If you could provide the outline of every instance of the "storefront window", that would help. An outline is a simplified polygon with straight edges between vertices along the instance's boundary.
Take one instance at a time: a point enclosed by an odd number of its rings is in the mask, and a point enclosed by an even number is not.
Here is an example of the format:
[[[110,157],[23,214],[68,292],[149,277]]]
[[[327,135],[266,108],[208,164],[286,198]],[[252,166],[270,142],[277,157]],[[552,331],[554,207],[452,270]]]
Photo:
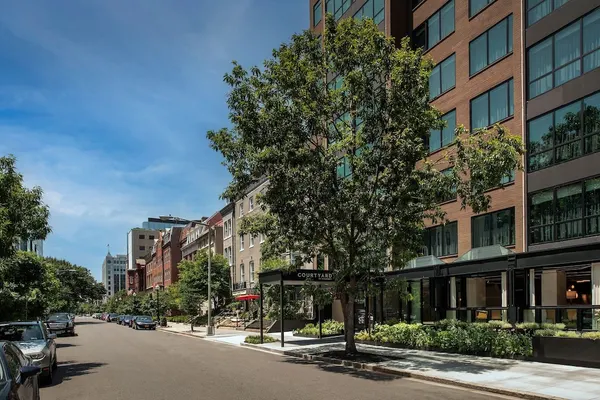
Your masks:
[[[413,323],[422,322],[421,307],[421,281],[411,281],[410,284],[410,290],[412,297],[411,306],[410,321]]]

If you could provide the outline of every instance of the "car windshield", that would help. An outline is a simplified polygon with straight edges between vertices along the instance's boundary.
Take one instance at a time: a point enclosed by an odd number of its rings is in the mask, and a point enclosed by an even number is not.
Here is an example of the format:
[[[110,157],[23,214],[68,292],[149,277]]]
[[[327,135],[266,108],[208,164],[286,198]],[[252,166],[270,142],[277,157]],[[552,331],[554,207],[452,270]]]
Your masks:
[[[44,340],[43,333],[39,325],[35,324],[28,325],[22,324],[16,325],[9,324],[4,325],[0,325],[0,340],[13,341],[21,341]]]
[[[152,320],[152,318],[147,316],[141,316],[136,319],[136,321],[145,322],[151,322]]]
[[[53,314],[48,317],[49,320],[68,321],[69,319],[69,318],[68,314]]]

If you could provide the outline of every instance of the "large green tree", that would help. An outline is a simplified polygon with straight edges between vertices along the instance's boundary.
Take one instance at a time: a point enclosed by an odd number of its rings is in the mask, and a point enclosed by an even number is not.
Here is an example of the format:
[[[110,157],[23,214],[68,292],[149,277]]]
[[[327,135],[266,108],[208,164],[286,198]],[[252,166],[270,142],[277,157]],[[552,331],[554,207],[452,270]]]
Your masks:
[[[208,255],[207,251],[201,251],[196,254],[194,260],[183,260],[178,264],[179,274],[178,290],[180,299],[180,304],[183,311],[194,316],[199,311],[201,304],[207,300],[208,278]],[[211,257],[211,299],[213,307],[221,307],[231,298],[230,283],[230,270],[228,262],[221,254],[213,254]]]
[[[328,15],[324,35],[318,38],[309,31],[293,36],[291,42],[282,44],[262,66],[246,70],[236,63],[224,80],[231,87],[227,103],[230,110],[231,127],[207,133],[213,148],[220,152],[233,179],[223,195],[229,199],[242,198],[249,185],[264,176],[269,179],[268,188],[259,201],[272,217],[268,235],[280,254],[290,249],[305,255],[307,260],[320,253],[327,256],[336,281],[335,291],[342,304],[346,336],[346,352],[357,352],[354,340],[354,305],[356,296],[370,278],[389,266],[400,267],[419,251],[425,220],[445,220],[439,200],[457,195],[463,205],[481,213],[491,205],[485,190],[498,185],[503,177],[520,168],[524,150],[521,139],[500,126],[469,134],[459,127],[453,146],[430,159],[428,141],[431,130],[444,127],[439,112],[429,104],[428,81],[433,62],[419,49],[414,51],[406,38],[399,48],[370,20],[345,19],[338,24]]]
[[[42,198],[43,193],[41,188],[36,186],[31,189],[26,188],[23,183],[23,176],[16,170],[16,158],[11,155],[6,157],[0,157],[0,258],[8,257],[15,252],[14,245],[17,240],[40,239],[45,239],[51,230],[48,224],[49,208],[43,203]]]

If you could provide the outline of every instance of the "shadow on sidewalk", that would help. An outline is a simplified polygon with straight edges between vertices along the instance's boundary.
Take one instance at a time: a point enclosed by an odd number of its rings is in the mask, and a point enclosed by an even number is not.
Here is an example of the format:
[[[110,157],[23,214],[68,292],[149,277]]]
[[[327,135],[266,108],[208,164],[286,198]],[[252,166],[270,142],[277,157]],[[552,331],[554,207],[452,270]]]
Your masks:
[[[88,363],[75,363],[72,361],[66,361],[58,363],[58,368],[55,370],[53,382],[49,385],[45,385],[45,387],[50,387],[58,385],[65,381],[71,380],[73,377],[85,375],[92,373],[94,373],[94,370],[108,364],[104,363],[98,363],[94,362]]]
[[[285,357],[282,362],[293,364],[315,366],[321,370],[326,372],[343,374],[357,378],[374,381],[386,382],[401,379],[403,377],[391,375],[356,369],[339,365],[333,365],[318,361],[313,361],[292,357]]]

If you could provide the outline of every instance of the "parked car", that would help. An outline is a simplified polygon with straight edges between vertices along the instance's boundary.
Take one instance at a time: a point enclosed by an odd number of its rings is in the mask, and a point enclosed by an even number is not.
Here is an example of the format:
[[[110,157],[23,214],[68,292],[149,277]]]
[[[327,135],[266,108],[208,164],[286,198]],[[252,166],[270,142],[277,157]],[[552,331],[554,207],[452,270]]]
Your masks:
[[[118,324],[121,325],[126,325],[126,320],[131,318],[131,316],[129,315],[122,315],[119,317]]]
[[[125,315],[122,322],[122,325],[126,326],[131,327],[131,321],[133,317],[134,316],[129,315]]]
[[[130,321],[129,327],[132,328],[134,327],[134,325],[136,318],[141,317],[138,315],[134,316],[133,315]]]
[[[47,329],[52,333],[54,333],[58,335],[63,334],[75,335],[75,325],[68,313],[56,313],[51,315],[47,318],[46,323]]]
[[[109,313],[106,318],[106,322],[113,322],[117,321],[118,317],[118,314],[116,313]]]
[[[49,333],[44,324],[38,321],[32,321],[28,322],[9,322],[0,324],[0,340],[5,341],[12,341],[27,357],[31,359],[33,365],[41,367],[42,376],[47,383],[51,383],[53,379],[53,374],[57,367],[56,346],[55,339],[57,335]]]
[[[38,376],[41,367],[33,365],[30,360],[23,354],[15,344],[7,341],[0,341],[0,400],[10,400],[14,399],[23,400],[40,400]]]
[[[134,329],[138,330],[141,329],[150,329],[155,330],[156,328],[156,324],[150,316],[138,316],[134,321]]]

